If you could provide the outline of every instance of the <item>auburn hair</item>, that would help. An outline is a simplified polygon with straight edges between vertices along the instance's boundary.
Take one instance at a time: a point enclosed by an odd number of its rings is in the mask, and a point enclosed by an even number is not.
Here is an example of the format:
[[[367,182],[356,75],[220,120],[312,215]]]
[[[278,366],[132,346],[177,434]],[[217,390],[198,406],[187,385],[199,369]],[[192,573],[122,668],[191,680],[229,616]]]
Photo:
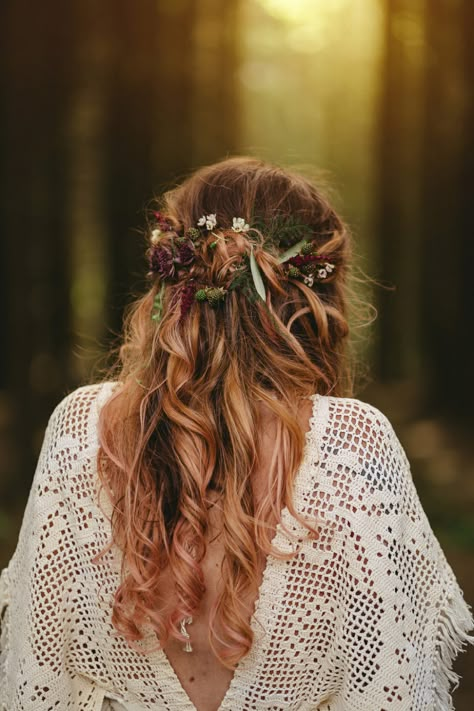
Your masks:
[[[202,568],[209,531],[209,493],[213,491],[223,515],[222,543],[225,552],[221,570],[223,582],[210,616],[209,639],[213,652],[230,669],[250,650],[253,638],[245,596],[258,589],[258,567],[265,555],[285,556],[272,546],[272,523],[280,523],[283,506],[306,526],[309,537],[317,535],[315,524],[303,519],[292,504],[292,485],[304,454],[305,434],[298,421],[298,400],[316,393],[350,397],[353,386],[352,360],[348,351],[348,278],[352,251],[348,229],[319,189],[308,178],[254,158],[231,158],[199,170],[162,197],[158,206],[177,230],[194,227],[203,214],[217,213],[217,235],[238,216],[259,229],[237,233],[225,228],[225,240],[211,236],[202,246],[204,257],[193,264],[189,274],[202,283],[226,287],[237,262],[252,249],[266,285],[266,303],[250,299],[236,288],[216,308],[195,301],[184,319],[180,316],[178,293],[184,283],[164,281],[162,319],[158,322],[151,319],[155,298],[162,285],[157,275],[148,291],[134,303],[127,314],[116,378],[120,383],[99,414],[99,477],[112,503],[112,541],[122,554],[122,580],[114,598],[112,622],[132,645],[142,649],[143,625],[151,625],[161,647],[171,637],[185,642],[179,621],[196,613],[206,588]],[[282,250],[275,235],[275,224],[285,225],[285,220],[309,227],[321,254],[329,255],[336,268],[327,280],[310,285],[285,276],[278,257]],[[264,496],[256,500],[252,475],[261,460],[261,428],[262,404],[276,421],[275,452],[267,472]],[[165,578],[176,594],[172,605],[161,598],[160,583]]]

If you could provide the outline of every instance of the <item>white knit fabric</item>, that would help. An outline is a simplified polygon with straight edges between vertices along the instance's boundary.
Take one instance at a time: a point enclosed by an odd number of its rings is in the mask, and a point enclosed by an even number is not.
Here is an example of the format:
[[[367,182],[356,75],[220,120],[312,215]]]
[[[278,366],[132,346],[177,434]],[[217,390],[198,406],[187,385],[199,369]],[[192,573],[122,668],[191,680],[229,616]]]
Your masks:
[[[375,408],[358,400],[315,395],[311,428],[307,436],[305,455],[295,483],[295,505],[302,514],[321,520],[319,540],[303,542],[297,556],[289,561],[268,558],[252,622],[256,640],[250,654],[240,662],[219,711],[283,710],[316,711],[445,711],[452,708],[451,687],[456,679],[451,662],[466,642],[474,643],[468,633],[474,626],[471,612],[422,509],[403,450],[387,418]],[[97,502],[97,416],[113,385],[82,387],[66,398],[53,413],[47,430],[15,554],[1,577],[0,608],[3,612],[0,664],[0,708],[7,711],[124,711],[196,711],[162,651],[145,656],[131,650],[110,624],[110,600],[119,582],[119,553],[111,552],[100,566],[91,562],[110,537],[106,501]],[[278,525],[274,543],[287,551],[293,544]],[[306,533],[285,508],[282,519],[297,533]]]

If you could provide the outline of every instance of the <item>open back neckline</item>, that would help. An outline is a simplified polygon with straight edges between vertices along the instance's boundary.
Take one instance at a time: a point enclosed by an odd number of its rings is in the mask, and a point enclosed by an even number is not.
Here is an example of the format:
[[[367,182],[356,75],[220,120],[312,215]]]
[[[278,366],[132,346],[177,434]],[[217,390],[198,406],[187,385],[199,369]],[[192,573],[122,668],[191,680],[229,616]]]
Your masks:
[[[176,694],[179,694],[180,700],[179,708],[183,711],[205,711],[196,707],[189,696],[164,650],[160,649],[157,653],[163,666],[167,669],[168,675],[173,684]],[[302,459],[294,480],[294,491],[301,473],[308,461],[312,446],[312,440],[317,412],[317,404],[321,396],[316,393],[306,398],[312,400],[312,408],[309,420],[309,426],[305,434],[305,445]],[[265,561],[261,582],[256,595],[253,612],[250,621],[250,625],[255,636],[257,633],[257,616],[265,600],[267,591],[267,583],[274,556],[268,554]],[[245,671],[252,656],[252,650],[239,661],[227,689],[218,706],[216,711],[232,711],[232,697],[238,681]],[[272,539],[272,545],[278,544],[283,532],[281,521],[291,513],[286,506],[282,510],[280,520],[276,526],[275,533]]]

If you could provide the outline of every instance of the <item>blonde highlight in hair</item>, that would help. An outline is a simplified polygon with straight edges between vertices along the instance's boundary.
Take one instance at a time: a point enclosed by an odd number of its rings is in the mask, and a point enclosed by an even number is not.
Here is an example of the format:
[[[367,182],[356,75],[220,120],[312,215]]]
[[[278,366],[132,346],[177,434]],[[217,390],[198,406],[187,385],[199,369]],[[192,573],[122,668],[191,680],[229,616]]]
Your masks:
[[[253,639],[245,598],[258,587],[258,570],[264,555],[286,555],[272,547],[272,525],[280,520],[284,506],[306,527],[310,536],[318,535],[314,522],[308,522],[293,508],[292,487],[304,454],[305,436],[298,419],[298,400],[317,393],[348,397],[352,392],[352,377],[347,348],[347,281],[351,255],[349,232],[328,202],[307,178],[254,159],[237,157],[202,169],[164,196],[160,208],[177,228],[192,228],[203,214],[217,213],[219,225],[232,225],[232,218],[239,215],[251,225],[259,220],[258,232],[237,233],[219,228],[202,245],[202,258],[191,267],[190,276],[199,281],[227,287],[237,262],[252,249],[266,285],[267,303],[249,300],[239,289],[228,291],[224,302],[215,308],[194,301],[184,320],[179,313],[179,284],[163,282],[157,277],[148,292],[134,304],[127,316],[120,355],[119,386],[101,411],[99,426],[99,469],[101,481],[113,504],[112,525],[113,542],[122,551],[122,580],[113,604],[113,624],[132,645],[143,639],[143,625],[150,625],[162,647],[170,637],[184,642],[179,621],[196,614],[206,589],[202,566],[210,536],[209,492],[215,491],[223,522],[222,586],[210,615],[209,641],[215,654],[226,667],[233,668],[250,649]],[[281,251],[271,227],[277,215],[280,220],[296,218],[309,227],[321,253],[328,254],[338,267],[326,282],[311,287],[295,279],[287,279],[278,260]],[[265,494],[256,499],[253,475],[261,461],[262,404],[276,422],[275,450],[266,476]],[[151,319],[154,300],[163,283],[163,316],[158,323]],[[165,576],[175,593],[173,604],[162,599],[160,593]]]

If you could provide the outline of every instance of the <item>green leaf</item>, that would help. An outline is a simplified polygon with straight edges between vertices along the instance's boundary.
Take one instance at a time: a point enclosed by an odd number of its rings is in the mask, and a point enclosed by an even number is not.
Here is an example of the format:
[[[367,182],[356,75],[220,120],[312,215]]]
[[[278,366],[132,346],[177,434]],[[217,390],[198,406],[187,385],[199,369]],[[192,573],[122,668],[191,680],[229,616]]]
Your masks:
[[[242,288],[247,287],[251,278],[247,268],[238,268],[235,272],[232,281],[228,287],[229,291]]]
[[[162,317],[163,309],[163,301],[165,286],[164,282],[162,282],[159,292],[155,295],[154,299],[152,315],[150,320],[156,321],[160,321]]]
[[[263,301],[266,301],[266,295],[265,288],[259,268],[255,258],[252,245],[250,256],[250,267],[255,289]]]
[[[279,263],[284,263],[289,259],[297,255],[307,240],[303,239],[298,242],[285,251],[278,259]]]

